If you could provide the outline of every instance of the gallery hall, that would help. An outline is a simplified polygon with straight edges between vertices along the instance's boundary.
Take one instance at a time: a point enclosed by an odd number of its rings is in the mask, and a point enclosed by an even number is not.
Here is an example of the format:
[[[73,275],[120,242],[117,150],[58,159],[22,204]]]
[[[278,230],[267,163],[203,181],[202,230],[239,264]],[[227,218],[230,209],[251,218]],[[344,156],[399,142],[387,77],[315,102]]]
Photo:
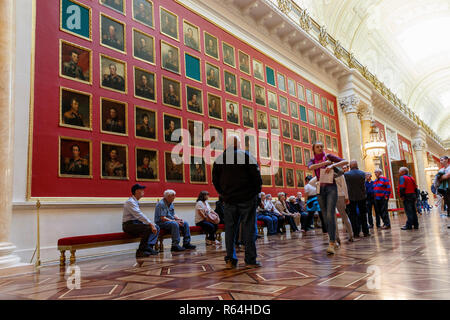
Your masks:
[[[450,0],[6,0],[0,0],[0,114],[0,301],[147,300],[151,307],[167,309],[166,317],[185,316],[209,317],[238,315],[264,319],[280,315],[277,303],[317,300],[450,300],[450,42],[443,36],[450,27]],[[208,309],[212,300],[224,309]]]

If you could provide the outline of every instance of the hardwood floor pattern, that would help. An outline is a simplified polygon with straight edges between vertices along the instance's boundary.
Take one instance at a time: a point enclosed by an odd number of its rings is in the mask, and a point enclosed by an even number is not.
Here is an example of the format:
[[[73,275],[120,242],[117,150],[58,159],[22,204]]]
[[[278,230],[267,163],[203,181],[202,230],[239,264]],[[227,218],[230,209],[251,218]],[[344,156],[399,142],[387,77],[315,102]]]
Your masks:
[[[266,300],[275,299],[288,300],[317,299],[372,300],[395,299],[450,299],[450,247],[448,219],[434,212],[420,217],[420,230],[403,231],[399,229],[405,222],[405,216],[393,217],[391,230],[371,230],[373,236],[359,239],[353,243],[343,242],[342,246],[334,256],[326,256],[327,237],[318,229],[307,235],[297,233],[266,237],[258,240],[258,258],[264,266],[258,269],[244,269],[244,251],[238,251],[239,264],[236,270],[224,270],[224,246],[206,247],[201,237],[196,251],[172,253],[168,250],[158,256],[151,257],[137,262],[133,253],[94,259],[79,259],[78,264],[81,274],[81,289],[68,289],[67,284],[68,275],[58,266],[44,266],[35,274],[0,278],[0,299],[67,300],[92,299],[143,300],[190,300]],[[379,272],[379,278],[374,278],[374,271]],[[341,239],[347,239],[346,235],[342,232]]]

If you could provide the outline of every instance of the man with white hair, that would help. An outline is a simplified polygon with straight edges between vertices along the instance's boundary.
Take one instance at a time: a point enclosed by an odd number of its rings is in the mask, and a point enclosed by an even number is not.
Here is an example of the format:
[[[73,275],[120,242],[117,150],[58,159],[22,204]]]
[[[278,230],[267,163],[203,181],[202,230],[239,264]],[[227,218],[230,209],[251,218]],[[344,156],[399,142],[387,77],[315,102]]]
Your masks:
[[[414,229],[419,229],[419,225],[416,208],[417,194],[417,185],[414,178],[409,175],[409,168],[403,167],[399,169],[400,178],[399,179],[399,190],[400,198],[403,200],[405,212],[407,216],[407,220],[406,225],[401,228],[403,230],[411,230],[414,226]]]
[[[154,220],[156,224],[161,228],[159,229],[164,229],[170,232],[172,236],[172,245],[171,250],[176,252],[183,251],[187,249],[194,249],[197,247],[190,244],[191,237],[190,234],[190,228],[188,222],[187,222],[180,218],[175,214],[174,207],[173,203],[177,193],[173,190],[166,190],[164,193],[164,198],[159,201],[156,206],[155,211],[155,215]],[[180,228],[183,234],[183,247],[179,246],[180,238]]]
[[[240,224],[242,223],[242,238],[245,248],[245,263],[247,268],[256,268],[262,266],[257,262],[256,241],[257,235],[256,220],[256,216],[258,196],[261,191],[262,181],[260,170],[256,160],[251,154],[241,149],[241,143],[240,139],[237,135],[233,135],[227,138],[227,149],[216,160],[213,166],[213,183],[219,195],[223,197],[224,203],[225,237],[226,249],[226,269],[231,269],[236,268],[238,261],[235,248],[235,242],[237,237]]]

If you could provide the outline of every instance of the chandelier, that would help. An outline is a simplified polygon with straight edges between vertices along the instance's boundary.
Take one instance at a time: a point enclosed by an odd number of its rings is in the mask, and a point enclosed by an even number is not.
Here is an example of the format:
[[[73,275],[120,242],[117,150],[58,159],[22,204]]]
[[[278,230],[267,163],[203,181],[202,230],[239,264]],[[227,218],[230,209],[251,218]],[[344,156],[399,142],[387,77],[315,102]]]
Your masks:
[[[387,144],[379,138],[379,130],[374,121],[371,122],[370,141],[364,145],[364,148],[367,156],[376,157],[380,157],[384,154],[386,153],[386,148]]]

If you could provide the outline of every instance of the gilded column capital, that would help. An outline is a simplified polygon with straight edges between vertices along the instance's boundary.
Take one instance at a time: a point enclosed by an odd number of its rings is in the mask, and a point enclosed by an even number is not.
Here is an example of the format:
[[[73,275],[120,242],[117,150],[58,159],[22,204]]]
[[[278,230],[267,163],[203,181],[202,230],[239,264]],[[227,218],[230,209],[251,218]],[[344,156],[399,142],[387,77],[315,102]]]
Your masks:
[[[361,120],[364,121],[372,121],[373,119],[374,110],[373,106],[370,105],[366,105],[359,110],[359,115]]]
[[[361,101],[359,96],[355,95],[349,95],[351,96],[344,97],[339,99],[339,104],[345,114],[356,113],[358,112],[358,107]]]

